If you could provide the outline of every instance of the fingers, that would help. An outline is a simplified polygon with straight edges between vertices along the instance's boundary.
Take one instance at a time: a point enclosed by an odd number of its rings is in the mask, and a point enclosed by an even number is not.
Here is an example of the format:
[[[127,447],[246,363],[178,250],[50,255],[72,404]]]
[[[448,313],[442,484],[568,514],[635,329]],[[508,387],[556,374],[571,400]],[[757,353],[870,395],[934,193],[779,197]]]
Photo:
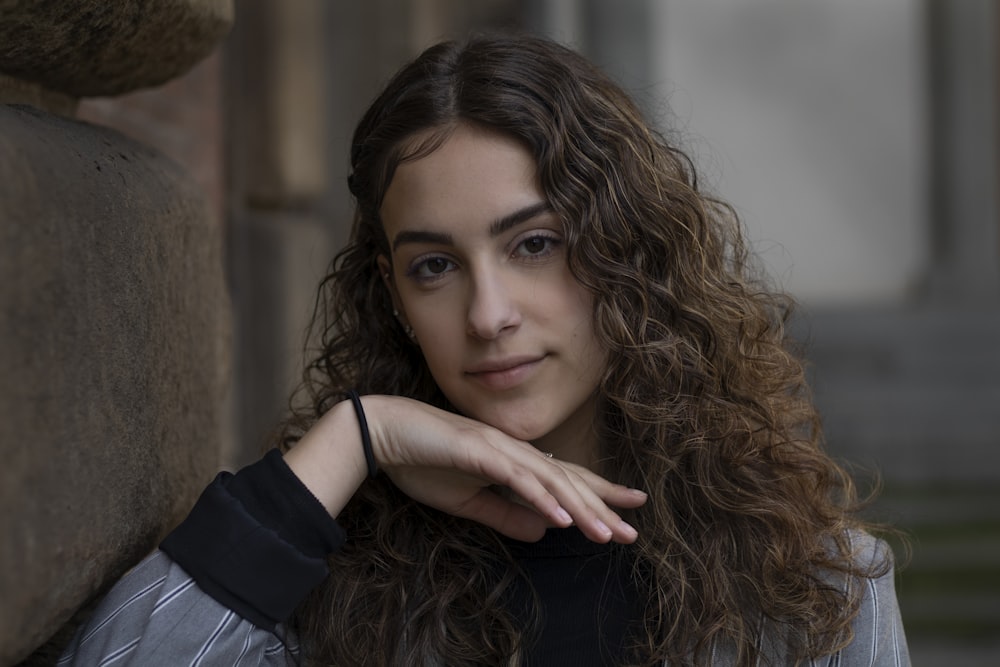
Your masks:
[[[599,542],[631,543],[638,537],[634,528],[622,520],[612,507],[635,508],[646,502],[645,493],[612,483],[587,469],[546,455],[529,443],[513,438],[494,427],[411,400],[394,397],[366,397],[374,449],[381,467],[405,493],[419,501],[450,513],[478,521],[516,539],[539,539],[547,525],[563,527],[575,524],[589,539]],[[514,494],[514,502],[485,489],[493,484],[508,487]]]
[[[544,535],[549,523],[539,514],[528,508],[501,497],[492,491],[484,488],[455,511],[455,515],[482,523],[507,536],[521,541],[532,542],[539,540]]]
[[[639,507],[645,503],[648,497],[644,491],[617,484],[613,484],[599,478],[604,484],[604,488],[595,490],[605,503],[613,507],[632,509]]]
[[[509,537],[523,541],[536,541],[542,537],[545,531],[554,522],[545,518],[535,510],[502,497],[488,489],[483,489],[460,507],[453,508],[452,513],[484,524]],[[592,518],[583,518],[589,514],[586,510],[580,512],[581,518],[578,522],[556,502],[554,497],[549,496],[555,509],[548,513],[558,527],[567,527],[575,524],[592,540],[603,543],[613,540],[622,543],[632,543],[637,537],[636,531],[613,512],[608,511],[608,516],[598,518],[596,509]],[[541,505],[550,504],[541,501]]]
[[[607,504],[588,486],[578,479],[572,479],[581,500],[580,507],[566,508],[576,519],[576,525],[591,540],[603,543],[610,541],[626,544],[630,544],[636,540],[638,535],[636,529],[622,519],[620,515]]]
[[[549,517],[554,525],[563,527],[573,523],[591,540],[601,543],[612,541],[628,544],[634,542],[638,533],[610,507],[609,503],[628,508],[637,507],[645,502],[647,494],[611,483],[584,469],[551,459],[546,459],[541,466],[534,464],[528,469],[516,469],[506,484],[519,496],[544,516]]]

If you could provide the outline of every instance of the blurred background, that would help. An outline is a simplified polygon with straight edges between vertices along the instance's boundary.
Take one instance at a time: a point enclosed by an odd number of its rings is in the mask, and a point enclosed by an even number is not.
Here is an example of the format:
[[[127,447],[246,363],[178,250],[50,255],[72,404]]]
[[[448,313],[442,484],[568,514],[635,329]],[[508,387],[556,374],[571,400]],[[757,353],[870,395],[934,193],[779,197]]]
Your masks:
[[[208,194],[213,213],[224,224],[226,280],[232,310],[231,367],[222,464],[231,469],[257,457],[283,412],[300,372],[303,337],[319,277],[348,232],[351,205],[346,186],[348,144],[355,122],[376,92],[402,63],[438,40],[482,29],[515,28],[544,33],[582,51],[630,90],[653,120],[694,155],[706,187],[735,205],[772,278],[801,302],[793,330],[805,348],[832,455],[857,465],[859,485],[871,489],[876,470],[884,487],[870,514],[909,532],[913,554],[896,581],[915,665],[1000,665],[1000,221],[997,209],[997,149],[1000,11],[991,0],[411,0],[236,2],[233,29],[212,56],[164,86],[116,97],[83,99],[77,117],[111,127],[158,149],[184,165]]]

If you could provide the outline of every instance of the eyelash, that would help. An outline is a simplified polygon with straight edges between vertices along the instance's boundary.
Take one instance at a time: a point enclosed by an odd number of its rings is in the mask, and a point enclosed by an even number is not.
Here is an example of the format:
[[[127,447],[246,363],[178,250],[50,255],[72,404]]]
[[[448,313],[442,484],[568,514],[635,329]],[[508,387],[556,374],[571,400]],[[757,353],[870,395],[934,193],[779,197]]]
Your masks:
[[[532,261],[536,261],[550,256],[561,244],[562,240],[556,236],[539,233],[535,233],[521,240],[515,247],[515,252],[524,246],[527,242],[532,241],[540,240],[544,241],[546,245],[542,251],[538,253],[530,253],[521,256]]]
[[[550,257],[562,243],[562,239],[556,236],[542,233],[535,233],[524,238],[517,243],[511,256],[530,262],[542,261]],[[448,258],[438,255],[432,255],[419,258],[411,264],[405,275],[420,283],[427,284],[433,283],[454,269],[456,263]],[[523,254],[519,252],[528,242],[542,240],[546,246],[539,252],[535,253],[527,252]],[[446,265],[442,271],[433,273],[425,274],[424,271],[431,262],[442,262]]]
[[[455,263],[452,261],[440,256],[432,256],[421,258],[414,262],[406,272],[406,276],[412,278],[418,282],[423,283],[429,283],[433,282],[451,270]],[[449,267],[445,270],[440,272],[423,275],[423,270],[429,263],[438,261],[446,263]]]

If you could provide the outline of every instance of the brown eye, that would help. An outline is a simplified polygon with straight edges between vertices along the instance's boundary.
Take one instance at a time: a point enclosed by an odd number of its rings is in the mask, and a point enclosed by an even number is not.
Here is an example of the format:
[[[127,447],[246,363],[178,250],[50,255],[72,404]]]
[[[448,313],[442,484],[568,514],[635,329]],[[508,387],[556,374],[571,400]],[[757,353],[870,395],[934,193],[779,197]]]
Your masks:
[[[533,237],[524,241],[523,245],[526,252],[530,254],[538,254],[546,250],[548,240],[544,237]]]
[[[442,258],[432,258],[426,261],[425,266],[428,273],[435,274],[439,274],[444,272],[448,269],[450,262]]]
[[[547,257],[553,253],[560,243],[560,239],[546,235],[541,234],[528,237],[519,242],[514,253],[524,259],[541,259]]]
[[[407,275],[419,283],[423,283],[428,284],[444,277],[457,268],[454,262],[446,257],[436,256],[431,256],[417,260],[407,272]]]

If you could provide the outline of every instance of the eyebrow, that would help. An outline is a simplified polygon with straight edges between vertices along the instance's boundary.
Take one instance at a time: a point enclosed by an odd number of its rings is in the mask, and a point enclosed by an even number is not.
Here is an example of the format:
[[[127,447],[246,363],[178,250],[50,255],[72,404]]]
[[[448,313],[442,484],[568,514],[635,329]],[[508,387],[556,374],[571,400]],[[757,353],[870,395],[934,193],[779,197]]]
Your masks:
[[[491,237],[497,237],[516,226],[552,210],[548,202],[542,201],[503,216],[495,220],[490,224],[489,233]],[[421,230],[403,230],[393,240],[392,248],[394,252],[401,245],[407,243],[428,243],[448,245],[454,245],[453,237],[448,233],[436,232]]]

